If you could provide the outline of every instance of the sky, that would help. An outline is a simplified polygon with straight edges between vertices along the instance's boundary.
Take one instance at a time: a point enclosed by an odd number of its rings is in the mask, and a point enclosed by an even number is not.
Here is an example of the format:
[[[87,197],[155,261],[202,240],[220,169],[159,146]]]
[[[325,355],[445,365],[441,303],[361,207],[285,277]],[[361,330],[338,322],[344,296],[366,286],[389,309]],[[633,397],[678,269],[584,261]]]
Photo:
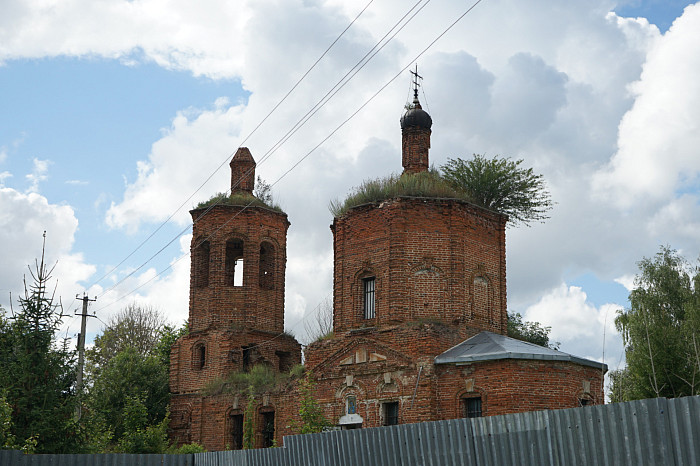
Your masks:
[[[0,26],[0,303],[8,311],[22,291],[23,276],[41,253],[42,233],[46,230],[46,254],[67,316],[61,334],[74,339],[80,327],[75,296],[87,293],[92,299],[87,337],[90,342],[116,312],[132,302],[155,306],[176,324],[188,315],[190,208],[229,187],[229,161],[238,146],[248,146],[258,163],[257,173],[268,182],[290,221],[287,252],[285,325],[305,343],[305,327],[332,292],[332,248],[330,200],[341,199],[364,180],[401,172],[399,119],[410,96],[410,69],[417,64],[423,77],[420,100],[433,119],[431,162],[438,167],[451,158],[480,154],[514,157],[544,176],[556,205],[545,223],[506,229],[508,309],[548,326],[564,352],[606,362],[612,370],[624,365],[621,338],[614,325],[615,314],[626,305],[640,258],[653,256],[665,244],[693,261],[700,252],[700,34],[700,4],[671,0],[567,0],[481,0],[466,14],[473,1],[324,0],[186,1],[178,0],[44,1],[4,0]],[[326,103],[289,137],[284,137],[318,102]],[[378,44],[364,67],[355,67]]]

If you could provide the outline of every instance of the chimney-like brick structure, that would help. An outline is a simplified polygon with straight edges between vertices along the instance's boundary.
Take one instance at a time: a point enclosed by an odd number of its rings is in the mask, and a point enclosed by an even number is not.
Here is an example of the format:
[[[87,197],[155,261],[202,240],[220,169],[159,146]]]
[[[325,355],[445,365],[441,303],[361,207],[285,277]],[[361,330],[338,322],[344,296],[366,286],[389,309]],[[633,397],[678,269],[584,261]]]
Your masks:
[[[423,110],[416,96],[411,107],[407,111],[400,120],[402,132],[402,164],[404,169],[403,173],[416,173],[427,171],[429,167],[429,154],[432,120],[429,114]]]
[[[231,194],[245,192],[243,193],[253,194],[255,179],[255,170],[256,164],[249,149],[245,147],[241,147],[236,152],[230,163],[231,173]]]

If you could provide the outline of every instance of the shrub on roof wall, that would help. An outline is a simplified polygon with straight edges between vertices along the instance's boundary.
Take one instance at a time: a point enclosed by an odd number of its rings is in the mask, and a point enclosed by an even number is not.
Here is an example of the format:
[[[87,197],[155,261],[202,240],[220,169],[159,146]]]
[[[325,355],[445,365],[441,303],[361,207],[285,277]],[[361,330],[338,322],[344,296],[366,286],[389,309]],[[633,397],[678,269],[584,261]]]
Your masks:
[[[508,216],[512,225],[523,224],[528,225],[534,221],[543,221],[550,217],[546,213],[552,208],[553,204],[542,175],[535,174],[532,169],[520,167],[524,160],[513,160],[496,156],[490,159],[476,153],[471,160],[451,159],[438,170],[432,167],[429,171],[413,174],[393,175],[383,178],[365,181],[353,190],[344,201],[335,200],[330,202],[329,209],[336,218],[343,216],[352,208],[365,204],[378,203],[391,198],[404,197],[447,198],[463,200],[492,211]]]

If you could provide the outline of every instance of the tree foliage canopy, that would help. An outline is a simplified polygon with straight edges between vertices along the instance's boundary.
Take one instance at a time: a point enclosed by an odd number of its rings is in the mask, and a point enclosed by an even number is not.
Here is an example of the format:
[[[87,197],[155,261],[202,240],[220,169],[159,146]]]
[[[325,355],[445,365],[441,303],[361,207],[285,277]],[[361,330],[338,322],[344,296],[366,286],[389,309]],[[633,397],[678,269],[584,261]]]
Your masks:
[[[692,266],[671,247],[663,247],[653,258],[645,258],[638,263],[640,272],[635,281],[635,287],[629,294],[630,308],[618,312],[615,323],[623,338],[627,368],[611,373],[612,387],[611,400],[623,401],[653,397],[676,397],[700,394],[700,268]]]
[[[147,356],[153,354],[161,338],[161,333],[168,320],[156,309],[150,306],[141,306],[133,302],[113,316],[109,321],[102,334],[95,337],[94,346],[87,351],[87,359],[96,367],[101,367],[105,365],[116,355],[127,348],[133,348],[140,356]]]
[[[443,178],[456,190],[464,193],[471,202],[487,209],[508,215],[513,224],[529,224],[534,221],[542,221],[549,218],[547,214],[553,205],[542,175],[535,174],[531,168],[521,168],[522,160],[512,160],[508,158],[495,157],[491,159],[475,153],[471,160],[451,159],[441,167]]]
[[[538,322],[524,321],[520,313],[508,313],[507,333],[509,337],[536,344],[540,346],[547,347],[554,349],[559,349],[560,342],[550,342],[549,335],[552,328],[548,326],[544,327]]]

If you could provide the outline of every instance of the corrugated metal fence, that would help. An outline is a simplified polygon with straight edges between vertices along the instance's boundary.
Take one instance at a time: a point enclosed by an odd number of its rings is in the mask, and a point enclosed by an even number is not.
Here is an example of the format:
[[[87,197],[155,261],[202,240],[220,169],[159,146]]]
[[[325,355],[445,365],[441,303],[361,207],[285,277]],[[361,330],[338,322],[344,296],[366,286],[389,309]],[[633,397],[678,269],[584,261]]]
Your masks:
[[[663,398],[574,409],[546,411],[471,419],[463,419],[285,437],[283,448],[243,451],[230,451],[183,455],[25,455],[12,451],[0,451],[0,465],[37,466],[134,466],[367,466],[372,465],[393,466],[592,465],[636,465],[693,466],[700,465],[700,396],[668,400]]]

